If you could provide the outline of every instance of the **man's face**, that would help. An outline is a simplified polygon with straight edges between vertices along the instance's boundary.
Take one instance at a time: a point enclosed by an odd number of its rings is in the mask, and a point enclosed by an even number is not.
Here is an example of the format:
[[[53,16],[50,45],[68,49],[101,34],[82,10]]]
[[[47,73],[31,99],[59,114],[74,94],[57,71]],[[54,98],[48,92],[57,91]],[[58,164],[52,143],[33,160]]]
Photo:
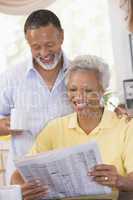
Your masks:
[[[60,53],[61,50],[61,46],[63,42],[63,31],[57,29],[54,25],[50,24],[49,25],[35,29],[27,30],[26,37],[28,43],[31,49],[32,54],[33,58],[39,57],[39,58],[43,64],[50,65],[48,64],[53,64],[55,59],[55,56]]]

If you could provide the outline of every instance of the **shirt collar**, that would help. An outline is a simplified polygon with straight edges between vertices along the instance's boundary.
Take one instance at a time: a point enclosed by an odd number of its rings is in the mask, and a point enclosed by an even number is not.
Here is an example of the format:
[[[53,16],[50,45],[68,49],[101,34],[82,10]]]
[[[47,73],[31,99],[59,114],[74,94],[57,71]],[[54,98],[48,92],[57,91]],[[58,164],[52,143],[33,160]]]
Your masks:
[[[70,63],[70,61],[66,56],[64,52],[63,53],[63,68],[62,68],[64,73],[67,71]]]
[[[107,110],[107,108],[105,108],[103,114],[102,118],[98,126],[97,127],[97,128],[104,129],[108,129],[112,128],[113,125],[114,127],[114,122],[115,124],[118,120],[117,116],[116,116],[115,112],[110,112],[112,111]]]
[[[110,111],[108,111],[105,107],[102,118],[99,124],[95,129],[109,129],[113,126],[116,121],[117,116],[116,115],[116,114]],[[70,118],[69,120],[68,127],[68,128],[73,129],[79,127],[77,119],[77,113],[73,113]]]
[[[69,120],[68,127],[68,128],[73,129],[79,126],[77,120],[77,113],[72,113]]]

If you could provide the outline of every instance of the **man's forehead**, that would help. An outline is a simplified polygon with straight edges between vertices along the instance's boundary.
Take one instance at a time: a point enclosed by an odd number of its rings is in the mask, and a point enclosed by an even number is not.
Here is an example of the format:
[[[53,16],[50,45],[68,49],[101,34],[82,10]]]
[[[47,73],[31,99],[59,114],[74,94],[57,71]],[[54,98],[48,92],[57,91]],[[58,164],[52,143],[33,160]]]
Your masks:
[[[54,31],[50,32],[44,30],[44,31],[41,32],[40,35],[45,38],[47,39],[48,38],[55,38],[59,37],[59,32]]]
[[[51,30],[53,29],[39,28],[37,29],[32,29],[28,31],[27,32],[26,37],[29,39],[33,39],[31,38],[36,39],[51,40],[51,39],[55,40],[53,39],[58,39],[60,35],[60,32],[57,30],[55,29]]]

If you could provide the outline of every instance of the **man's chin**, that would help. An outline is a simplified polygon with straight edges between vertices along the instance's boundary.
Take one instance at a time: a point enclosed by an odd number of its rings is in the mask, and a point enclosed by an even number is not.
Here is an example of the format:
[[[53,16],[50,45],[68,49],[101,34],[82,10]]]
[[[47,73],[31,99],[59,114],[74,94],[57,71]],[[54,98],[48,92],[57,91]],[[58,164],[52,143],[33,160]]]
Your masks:
[[[46,63],[42,62],[43,65],[46,66],[53,66],[54,64],[54,62],[44,62]]]

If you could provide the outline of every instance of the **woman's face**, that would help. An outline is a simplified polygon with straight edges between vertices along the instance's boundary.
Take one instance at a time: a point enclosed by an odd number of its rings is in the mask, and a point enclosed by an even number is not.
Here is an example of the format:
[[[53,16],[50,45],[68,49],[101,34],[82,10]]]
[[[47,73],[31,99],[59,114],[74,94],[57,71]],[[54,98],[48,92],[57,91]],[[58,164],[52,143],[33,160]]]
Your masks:
[[[100,107],[100,100],[103,95],[103,89],[98,78],[98,73],[94,71],[90,70],[77,70],[79,71],[72,72],[68,81],[67,88],[68,95],[70,102],[71,102],[74,109],[77,113],[88,113],[97,111]]]

